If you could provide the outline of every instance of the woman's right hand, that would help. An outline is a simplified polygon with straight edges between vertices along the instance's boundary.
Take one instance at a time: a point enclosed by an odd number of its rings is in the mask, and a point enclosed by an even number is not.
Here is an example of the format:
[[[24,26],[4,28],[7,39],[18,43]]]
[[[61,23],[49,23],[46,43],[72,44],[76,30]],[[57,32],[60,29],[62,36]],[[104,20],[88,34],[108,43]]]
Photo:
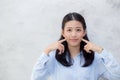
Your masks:
[[[61,43],[67,40],[65,39],[61,39],[63,40],[60,40],[48,46],[44,51],[47,55],[53,50],[59,49],[57,50],[59,50],[59,54],[63,53],[64,51],[64,45]]]

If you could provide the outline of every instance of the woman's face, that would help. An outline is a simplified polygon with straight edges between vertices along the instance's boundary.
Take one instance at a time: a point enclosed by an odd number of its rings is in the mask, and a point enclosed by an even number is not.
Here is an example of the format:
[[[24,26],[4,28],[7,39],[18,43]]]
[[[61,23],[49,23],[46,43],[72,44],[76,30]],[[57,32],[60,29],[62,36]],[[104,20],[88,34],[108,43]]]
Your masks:
[[[64,31],[63,29],[62,34],[67,40],[68,45],[71,46],[76,47],[74,46],[79,46],[82,38],[85,36],[86,32],[83,28],[82,23],[78,21],[74,20],[70,21],[69,21],[66,23],[65,24]]]

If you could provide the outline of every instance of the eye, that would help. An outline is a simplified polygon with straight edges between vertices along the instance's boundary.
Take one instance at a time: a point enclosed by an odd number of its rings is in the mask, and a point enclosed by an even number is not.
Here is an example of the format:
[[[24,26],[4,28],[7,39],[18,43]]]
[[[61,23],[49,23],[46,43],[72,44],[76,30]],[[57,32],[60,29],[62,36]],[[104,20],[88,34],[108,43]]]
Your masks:
[[[69,29],[67,31],[69,32],[73,30]]]
[[[76,31],[81,31],[81,29],[77,29]]]

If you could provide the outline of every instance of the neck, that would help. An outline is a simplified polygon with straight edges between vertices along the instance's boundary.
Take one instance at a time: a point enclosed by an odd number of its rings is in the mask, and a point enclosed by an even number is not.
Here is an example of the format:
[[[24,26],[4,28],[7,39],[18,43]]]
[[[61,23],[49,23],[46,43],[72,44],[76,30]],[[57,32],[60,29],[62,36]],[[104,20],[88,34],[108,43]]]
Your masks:
[[[72,58],[79,54],[80,52],[80,46],[68,46],[70,53]]]

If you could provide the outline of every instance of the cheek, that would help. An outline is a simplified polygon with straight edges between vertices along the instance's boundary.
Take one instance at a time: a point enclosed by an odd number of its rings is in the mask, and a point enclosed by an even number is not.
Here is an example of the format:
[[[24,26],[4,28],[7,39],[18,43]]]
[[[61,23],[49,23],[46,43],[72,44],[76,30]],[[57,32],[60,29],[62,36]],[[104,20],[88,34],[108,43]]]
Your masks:
[[[69,34],[64,34],[64,37],[68,39],[70,36]]]
[[[78,38],[81,40],[84,36],[84,34],[78,34],[77,37]]]
[[[85,34],[84,32],[79,35],[82,37],[84,37],[86,33]]]
[[[80,37],[84,37],[84,34],[83,34],[81,35],[80,36]]]

